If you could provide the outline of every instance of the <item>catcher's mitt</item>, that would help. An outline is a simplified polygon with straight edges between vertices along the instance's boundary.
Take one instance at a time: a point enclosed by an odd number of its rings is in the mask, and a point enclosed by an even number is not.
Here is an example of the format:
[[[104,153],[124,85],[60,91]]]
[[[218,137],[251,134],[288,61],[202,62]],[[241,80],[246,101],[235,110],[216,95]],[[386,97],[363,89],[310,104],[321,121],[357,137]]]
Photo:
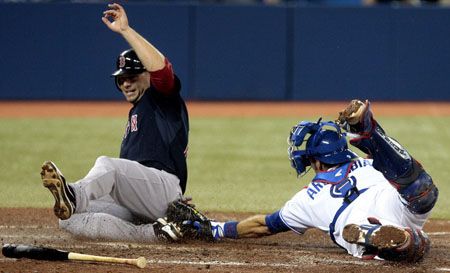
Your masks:
[[[169,204],[167,212],[167,221],[176,223],[176,224],[181,227],[181,232],[185,235],[182,235],[186,238],[201,239],[209,241],[214,241],[211,226],[211,220],[194,208],[194,207],[179,200],[177,200]]]

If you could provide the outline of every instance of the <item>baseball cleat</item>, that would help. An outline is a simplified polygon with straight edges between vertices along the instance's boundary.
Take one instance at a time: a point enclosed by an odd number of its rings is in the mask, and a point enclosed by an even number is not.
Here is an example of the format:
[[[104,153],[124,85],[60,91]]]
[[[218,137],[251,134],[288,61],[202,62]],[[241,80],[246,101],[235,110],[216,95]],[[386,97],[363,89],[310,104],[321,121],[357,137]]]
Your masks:
[[[370,102],[367,100],[364,102],[355,99],[351,101],[347,107],[343,111],[339,112],[338,118],[336,121],[339,125],[348,131],[353,133],[364,134],[368,134],[374,129],[375,122],[373,118],[373,114],[370,108]]]
[[[153,225],[154,231],[157,238],[162,241],[170,242],[174,242],[180,240],[183,236],[181,230],[175,223],[167,221],[167,218],[159,218]]]
[[[405,232],[407,232],[408,236],[407,242],[403,245],[397,248],[393,249],[385,249],[379,251],[378,256],[386,260],[399,261],[411,262],[415,262],[419,261],[425,257],[430,251],[431,243],[426,233],[425,234],[422,230],[416,229],[405,228]]]
[[[49,189],[53,196],[55,200],[54,209],[54,213],[59,219],[64,220],[69,219],[74,212],[75,208],[74,202],[75,198],[73,193],[67,184],[64,177],[60,171],[53,162],[47,161],[42,164],[41,178],[44,186]]]
[[[410,236],[408,232],[401,228],[393,226],[373,225],[369,224],[365,225],[350,224],[345,226],[343,232],[343,236],[344,240],[350,243],[380,249],[393,249],[398,248],[404,245],[408,242]]]

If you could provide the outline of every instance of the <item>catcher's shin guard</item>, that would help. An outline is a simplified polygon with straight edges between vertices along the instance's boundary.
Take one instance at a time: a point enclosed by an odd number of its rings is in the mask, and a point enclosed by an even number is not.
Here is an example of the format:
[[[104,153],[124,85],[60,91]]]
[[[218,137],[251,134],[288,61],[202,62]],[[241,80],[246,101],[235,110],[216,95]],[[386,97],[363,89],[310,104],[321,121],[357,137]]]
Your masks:
[[[373,164],[374,168],[383,173],[384,176],[390,181],[399,180],[399,184],[407,184],[405,178],[411,177],[412,180],[416,178],[421,168],[419,164],[418,168],[414,168],[412,158],[409,154],[397,141],[386,135],[383,129],[377,124],[376,124],[373,131],[368,135],[358,138],[350,139],[350,144],[367,153],[373,160]]]
[[[373,118],[369,102],[363,103],[361,101],[353,100],[346,109],[339,114],[338,122],[348,130],[358,134],[359,136],[350,140],[350,144],[358,148],[373,158],[373,167],[382,173],[385,177],[398,191],[404,199],[409,210],[414,213],[421,214],[429,212],[437,201],[438,191],[431,178],[417,161],[394,139],[386,135],[384,130],[381,127]]]
[[[361,150],[367,150],[373,159],[373,167],[382,173],[387,180],[395,187],[406,202],[408,209],[412,212],[418,214],[423,214],[429,212],[434,206],[437,200],[438,195],[438,191],[431,178],[426,172],[418,161],[411,157],[407,151],[396,141],[385,134],[382,128],[377,123],[374,129],[368,137],[350,140],[350,143],[358,148],[363,147]]]
[[[412,213],[419,214],[423,214],[429,212],[434,206],[437,201],[439,191],[433,182],[430,176],[422,169],[417,178],[413,182],[406,185],[400,185],[401,187],[397,190],[406,202],[406,206]]]
[[[374,159],[373,166],[382,173],[390,181],[396,180],[400,177],[417,176],[419,173],[411,173],[415,170],[412,165],[413,160],[409,154],[397,141],[386,135],[384,131],[379,124],[375,121],[368,100],[364,103],[358,100],[352,100],[348,106],[344,110],[340,112],[337,122],[346,130],[357,134],[357,137],[350,139],[350,143]],[[416,177],[413,177],[409,183]]]

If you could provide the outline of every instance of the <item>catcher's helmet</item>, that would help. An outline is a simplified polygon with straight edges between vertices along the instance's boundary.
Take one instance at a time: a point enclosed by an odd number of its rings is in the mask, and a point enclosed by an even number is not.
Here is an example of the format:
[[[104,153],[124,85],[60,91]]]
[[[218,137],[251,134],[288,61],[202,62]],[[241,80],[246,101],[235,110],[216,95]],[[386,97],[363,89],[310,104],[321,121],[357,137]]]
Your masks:
[[[123,75],[128,75],[139,74],[145,71],[146,71],[146,69],[143,65],[141,61],[139,59],[136,53],[133,49],[129,49],[124,51],[118,56],[116,63],[116,66],[117,70],[111,75],[115,77]]]
[[[341,133],[340,127],[333,122],[320,122],[320,119],[317,123],[307,122],[303,121],[293,128],[288,139],[289,145],[288,152],[291,165],[297,172],[300,175],[305,172],[306,167],[310,165],[309,157],[324,163],[333,165],[348,162],[357,157],[357,155],[348,149],[347,141],[345,137],[345,134]],[[304,149],[300,147],[305,140],[307,134],[311,135],[306,141],[306,145]]]

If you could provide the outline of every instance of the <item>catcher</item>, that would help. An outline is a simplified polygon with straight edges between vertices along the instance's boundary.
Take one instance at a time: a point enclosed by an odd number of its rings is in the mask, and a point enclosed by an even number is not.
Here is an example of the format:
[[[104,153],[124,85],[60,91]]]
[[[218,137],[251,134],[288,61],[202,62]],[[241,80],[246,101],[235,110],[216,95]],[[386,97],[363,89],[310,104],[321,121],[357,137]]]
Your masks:
[[[169,207],[170,215],[185,214],[184,229],[189,231],[195,237],[215,241],[225,238],[261,237],[291,230],[301,235],[309,228],[317,228],[329,234],[334,243],[347,251],[351,255],[365,259],[383,259],[393,261],[415,262],[423,258],[430,248],[430,242],[422,228],[437,200],[438,191],[431,178],[419,163],[397,142],[389,137],[374,118],[368,101],[353,100],[344,111],[340,112],[337,122],[302,122],[293,128],[289,138],[290,146],[288,150],[292,167],[296,169],[298,175],[303,175],[309,165],[316,173],[311,183],[295,195],[279,210],[269,215],[256,215],[241,221],[215,222],[208,219],[195,210],[189,212],[190,207],[180,203]],[[359,157],[348,148],[345,135],[350,136],[350,143],[368,155],[367,159]],[[342,127],[347,133],[341,132]],[[173,219],[179,222],[183,219]]]

